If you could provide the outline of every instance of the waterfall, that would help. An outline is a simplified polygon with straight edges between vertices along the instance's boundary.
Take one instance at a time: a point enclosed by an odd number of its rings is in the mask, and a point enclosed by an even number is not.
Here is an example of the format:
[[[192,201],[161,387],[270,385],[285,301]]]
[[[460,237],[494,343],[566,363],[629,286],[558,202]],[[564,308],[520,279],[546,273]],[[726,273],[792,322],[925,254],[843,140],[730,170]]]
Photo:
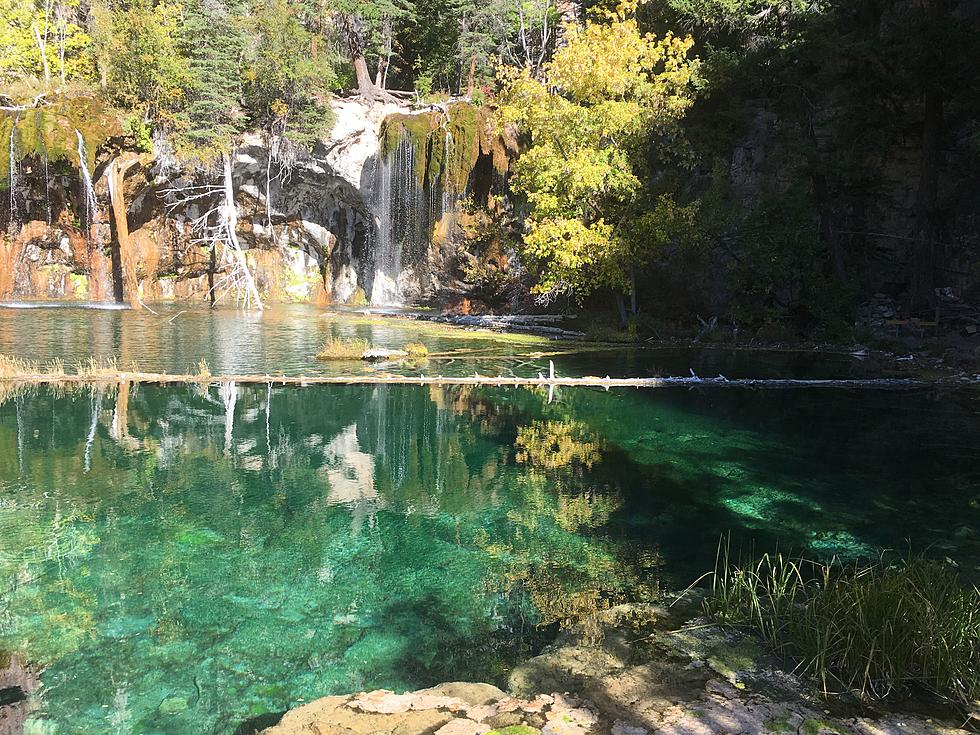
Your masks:
[[[420,175],[415,141],[403,134],[398,143],[380,162],[376,176],[375,213],[378,225],[374,248],[374,279],[370,297],[371,304],[400,306],[404,303],[403,288],[406,269],[425,260],[431,243],[433,228],[441,215],[443,198],[438,176]]]
[[[19,121],[19,112],[15,115],[13,124],[11,128],[9,140],[9,185],[10,207],[10,214],[9,221],[12,223],[17,220],[16,189],[18,168],[17,167],[15,141],[16,128]]]
[[[402,252],[406,233],[404,226],[406,215],[416,209],[419,185],[415,174],[415,160],[414,149],[410,140],[404,139],[380,162],[378,173],[377,207],[378,231],[374,252],[374,278],[370,299],[371,303],[377,305],[402,305],[401,291],[398,280],[402,270]]]
[[[91,469],[91,454],[97,431],[99,416],[101,412],[102,402],[102,390],[98,388],[94,388],[91,398],[91,420],[86,442],[84,454],[84,473],[89,473]]]
[[[85,205],[85,219],[86,229],[90,231],[95,219],[97,208],[97,204],[91,174],[88,168],[87,155],[84,139],[81,133],[76,129],[77,142],[78,142],[77,150],[79,158],[79,166],[83,188],[83,197]]]

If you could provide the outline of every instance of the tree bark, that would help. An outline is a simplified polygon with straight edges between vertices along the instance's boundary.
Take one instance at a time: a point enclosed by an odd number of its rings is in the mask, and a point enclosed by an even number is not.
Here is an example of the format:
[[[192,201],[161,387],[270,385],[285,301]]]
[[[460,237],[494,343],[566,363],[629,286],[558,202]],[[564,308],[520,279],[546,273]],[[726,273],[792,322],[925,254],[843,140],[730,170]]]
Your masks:
[[[364,46],[359,21],[353,16],[341,13],[338,17],[338,22],[346,40],[350,57],[354,68],[359,94],[366,100],[370,102],[381,101],[394,101],[394,98],[387,94],[372,80],[370,70],[364,52]]]
[[[253,277],[249,268],[242,248],[237,235],[237,210],[234,196],[231,159],[231,155],[226,152],[223,156],[223,167],[224,171],[223,184],[225,202],[223,207],[222,216],[233,253],[245,282],[246,300],[246,307],[253,303],[256,308],[263,309],[263,304]]]
[[[106,173],[119,258],[123,300],[132,308],[137,309],[141,306],[138,290],[139,286],[137,271],[137,256],[128,227],[127,209],[124,192],[124,180],[126,172],[139,162],[139,157],[131,154],[125,154],[114,159],[110,164]]]

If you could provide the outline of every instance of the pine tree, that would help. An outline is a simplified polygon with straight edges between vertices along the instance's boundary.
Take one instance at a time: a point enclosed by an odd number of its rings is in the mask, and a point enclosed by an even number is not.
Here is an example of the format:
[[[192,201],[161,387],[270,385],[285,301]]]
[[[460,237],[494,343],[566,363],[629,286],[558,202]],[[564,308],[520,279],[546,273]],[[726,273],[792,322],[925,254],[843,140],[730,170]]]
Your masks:
[[[184,52],[189,60],[189,87],[187,91],[188,102],[184,114],[183,146],[205,158],[229,149],[234,135],[242,129],[245,117],[241,102],[243,95],[240,64],[246,41],[240,22],[231,12],[223,0],[195,0],[186,7],[181,33]]]

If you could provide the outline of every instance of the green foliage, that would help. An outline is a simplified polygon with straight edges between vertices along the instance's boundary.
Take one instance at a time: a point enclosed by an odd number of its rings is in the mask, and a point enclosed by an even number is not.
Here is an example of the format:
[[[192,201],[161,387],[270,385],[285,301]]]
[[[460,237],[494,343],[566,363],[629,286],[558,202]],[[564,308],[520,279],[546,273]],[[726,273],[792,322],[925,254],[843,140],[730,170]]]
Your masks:
[[[293,142],[308,146],[313,140],[329,131],[332,121],[330,109],[323,101],[328,98],[335,79],[332,66],[333,59],[325,54],[312,54],[313,36],[299,21],[297,9],[286,0],[264,0],[257,7],[251,19],[253,39],[245,55],[244,74],[244,101],[254,121],[272,132],[285,134]]]
[[[148,123],[144,120],[135,116],[129,116],[124,122],[124,127],[128,136],[132,141],[137,150],[144,152],[151,152],[153,148],[152,131]]]
[[[59,0],[55,2],[45,2],[41,0],[0,0],[0,83],[7,84],[26,78],[38,79],[43,88],[50,88],[53,84],[91,78],[92,60],[89,50],[91,39],[82,25],[83,17],[79,0]]]
[[[891,562],[883,558],[869,565],[820,564],[769,553],[756,562],[729,564],[727,544],[721,551],[712,579],[711,594],[704,600],[705,613],[715,621],[747,627],[763,637],[775,652],[795,662],[799,670],[820,682],[825,692],[844,690],[857,691],[862,697],[882,698],[917,685],[941,697],[966,704],[980,696],[980,589],[963,585],[947,567],[918,556]]]
[[[635,231],[671,236],[679,214],[670,200],[659,201],[641,179],[650,145],[674,128],[692,102],[692,82],[697,64],[688,59],[692,39],[642,34],[634,18],[621,14],[590,19],[582,30],[568,29],[567,42],[546,68],[546,81],[539,82],[527,70],[503,72],[504,89],[499,113],[503,123],[516,125],[530,137],[530,145],[514,166],[513,188],[527,198],[529,213],[523,252],[536,267],[539,280],[534,290],[545,295],[572,292],[580,299],[601,286],[624,289],[629,271],[660,244],[656,239],[638,242],[628,236],[628,226],[642,200],[655,202]]]
[[[180,42],[183,53],[187,56],[190,78],[187,93],[187,104],[182,113],[182,127],[179,140],[184,148],[203,159],[209,159],[221,151],[230,148],[232,139],[244,126],[245,115],[240,102],[243,96],[242,81],[239,63],[247,41],[241,22],[233,16],[222,0],[194,0],[185,7]]]
[[[114,9],[102,4],[93,5],[94,49],[100,67],[105,73],[105,95],[113,103],[125,109],[138,111],[148,118],[166,122],[184,105],[191,80],[188,60],[179,47],[179,37],[182,9],[180,5],[163,2],[155,4],[147,0],[139,0]]]

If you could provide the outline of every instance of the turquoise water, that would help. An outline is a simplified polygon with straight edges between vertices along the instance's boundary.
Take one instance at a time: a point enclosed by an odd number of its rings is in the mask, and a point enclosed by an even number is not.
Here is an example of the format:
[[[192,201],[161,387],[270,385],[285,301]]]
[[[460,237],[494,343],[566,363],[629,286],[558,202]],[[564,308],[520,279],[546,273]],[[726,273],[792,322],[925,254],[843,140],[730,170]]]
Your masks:
[[[511,667],[535,653],[563,623],[617,600],[645,598],[686,585],[712,566],[719,536],[730,532],[737,547],[794,549],[819,558],[868,556],[887,548],[920,550],[955,562],[967,577],[980,579],[980,391],[805,391],[556,389],[555,394],[524,388],[369,386],[120,386],[93,392],[40,389],[0,393],[0,647],[40,670],[28,733],[117,733],[231,735],[242,723],[326,694],[378,687],[414,688],[450,679],[505,681]],[[360,374],[372,372],[536,375],[553,359],[561,375],[716,375],[732,377],[870,377],[884,367],[845,355],[705,349],[666,349],[566,352],[562,343],[508,339],[410,322],[283,307],[258,314],[166,306],[158,313],[77,309],[0,310],[0,353],[70,363],[98,355],[153,371],[185,372],[205,358],[213,373]],[[329,338],[356,336],[388,348],[422,340],[435,356],[427,362],[384,366],[315,362],[311,355]]]
[[[43,666],[31,733],[232,733],[244,720],[326,694],[376,687],[413,688],[449,679],[503,680],[512,665],[534,653],[563,617],[609,602],[682,586],[711,566],[719,534],[731,531],[737,544],[798,549],[815,556],[874,554],[882,548],[914,548],[954,560],[966,574],[977,574],[980,561],[980,468],[976,440],[980,426],[980,392],[919,392],[613,390],[563,389],[551,404],[536,390],[388,386],[283,388],[121,386],[98,393],[53,394],[45,389],[6,398],[0,415],[0,646]]]

